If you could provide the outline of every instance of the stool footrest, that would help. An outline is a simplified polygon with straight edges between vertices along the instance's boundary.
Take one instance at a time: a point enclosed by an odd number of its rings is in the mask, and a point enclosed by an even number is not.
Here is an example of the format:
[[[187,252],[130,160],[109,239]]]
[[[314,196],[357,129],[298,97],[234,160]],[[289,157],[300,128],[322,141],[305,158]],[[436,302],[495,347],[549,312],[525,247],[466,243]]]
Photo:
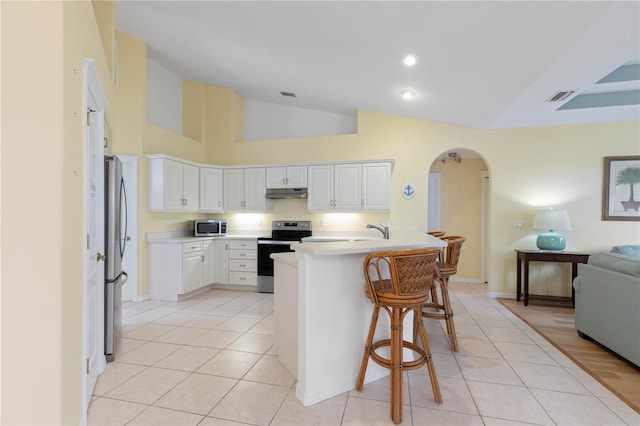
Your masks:
[[[422,348],[416,344],[405,340],[403,343],[403,347],[411,350],[419,354],[418,359],[407,361],[403,360],[401,365],[397,367],[404,370],[412,370],[417,369],[423,366],[428,362],[430,362],[431,356],[430,354],[426,354]],[[390,339],[384,339],[379,341],[374,342],[369,350],[369,354],[376,363],[386,368],[393,369],[390,359],[384,357],[375,352],[377,348],[386,347],[390,347],[391,343]]]

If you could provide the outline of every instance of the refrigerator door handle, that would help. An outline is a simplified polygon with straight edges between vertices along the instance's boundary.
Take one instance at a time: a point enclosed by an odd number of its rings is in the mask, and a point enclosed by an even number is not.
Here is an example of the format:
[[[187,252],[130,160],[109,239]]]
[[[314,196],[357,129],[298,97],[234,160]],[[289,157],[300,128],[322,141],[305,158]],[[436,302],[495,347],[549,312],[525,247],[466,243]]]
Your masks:
[[[120,201],[120,208],[124,210],[120,212],[121,218],[124,213],[124,233],[122,234],[121,243],[120,253],[121,259],[124,255],[126,245],[126,241],[129,241],[126,237],[128,232],[128,206],[126,190],[124,179],[125,178],[121,178],[120,185],[120,195],[119,193]]]
[[[118,280],[115,284],[115,287],[121,288],[128,280],[128,274],[124,271],[120,274],[124,277],[123,278]]]

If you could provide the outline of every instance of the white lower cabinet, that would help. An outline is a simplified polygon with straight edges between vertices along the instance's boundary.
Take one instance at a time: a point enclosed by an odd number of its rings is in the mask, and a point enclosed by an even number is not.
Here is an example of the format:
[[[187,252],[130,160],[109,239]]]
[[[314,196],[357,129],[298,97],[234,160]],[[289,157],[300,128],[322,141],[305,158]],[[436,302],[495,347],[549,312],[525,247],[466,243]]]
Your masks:
[[[214,260],[215,258],[215,284],[256,286],[257,281],[257,240],[253,239],[244,240],[228,239],[218,239],[214,241],[215,249]]]
[[[202,267],[202,281],[203,285],[207,285],[211,284],[215,282],[216,271],[215,254],[215,245],[213,240],[206,240],[202,242],[203,246],[203,251],[204,261]]]
[[[229,284],[240,285],[248,285],[255,286],[257,283],[257,240],[234,240],[230,242],[228,266],[229,276]]]
[[[186,242],[176,241],[174,242],[149,242],[149,297],[155,300],[178,301],[180,296],[201,288],[212,283],[205,280],[209,272],[205,266],[212,262],[205,258],[205,242],[210,243],[210,241],[200,241]]]
[[[215,270],[214,281],[215,283],[226,284],[228,281],[228,257],[229,251],[228,244],[228,240],[222,239],[214,240],[214,256]]]

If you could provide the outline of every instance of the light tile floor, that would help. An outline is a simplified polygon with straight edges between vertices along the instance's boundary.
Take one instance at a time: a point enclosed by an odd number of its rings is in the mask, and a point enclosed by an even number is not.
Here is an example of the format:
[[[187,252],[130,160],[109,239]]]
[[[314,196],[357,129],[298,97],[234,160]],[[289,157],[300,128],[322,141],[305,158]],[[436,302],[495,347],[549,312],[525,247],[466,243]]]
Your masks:
[[[390,425],[388,378],[366,384],[362,392],[352,391],[308,407],[302,406],[295,397],[295,380],[279,362],[274,344],[273,295],[225,290],[210,290],[180,302],[147,301],[125,304],[122,345],[119,353],[98,380],[89,409],[89,425],[324,425]],[[444,403],[434,403],[426,368],[406,373],[403,421],[404,425],[532,425],[640,425],[640,416],[499,303],[486,296],[486,285],[454,282],[450,284],[460,349],[458,353],[451,352],[443,322],[425,319]]]

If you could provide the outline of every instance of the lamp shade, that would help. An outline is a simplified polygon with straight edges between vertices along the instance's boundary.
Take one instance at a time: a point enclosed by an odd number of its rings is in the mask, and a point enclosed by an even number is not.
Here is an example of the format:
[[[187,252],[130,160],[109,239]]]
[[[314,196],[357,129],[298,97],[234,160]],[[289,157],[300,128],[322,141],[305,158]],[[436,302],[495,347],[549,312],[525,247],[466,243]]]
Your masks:
[[[566,241],[563,236],[555,232],[557,230],[571,230],[572,228],[567,211],[563,209],[556,210],[550,209],[537,212],[533,223],[532,228],[537,229],[543,229],[548,231],[537,236],[536,244],[540,250],[563,250],[566,246]]]

